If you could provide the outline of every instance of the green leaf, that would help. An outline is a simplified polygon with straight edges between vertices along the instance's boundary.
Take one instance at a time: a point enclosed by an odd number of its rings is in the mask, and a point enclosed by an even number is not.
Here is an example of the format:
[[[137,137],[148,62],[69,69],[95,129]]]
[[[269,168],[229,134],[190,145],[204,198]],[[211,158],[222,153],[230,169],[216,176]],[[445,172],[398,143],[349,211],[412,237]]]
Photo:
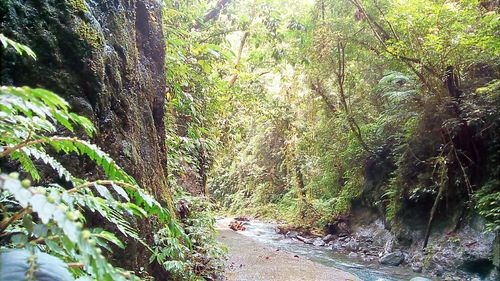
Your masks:
[[[23,55],[25,53],[31,57],[36,60],[36,56],[34,52],[28,47],[22,44],[16,42],[8,38],[1,33],[0,34],[0,41],[5,49],[6,48],[9,46],[13,47],[20,55]]]
[[[122,241],[117,238],[113,233],[100,229],[95,229],[93,232],[92,236],[95,237],[103,239],[110,242],[123,249],[125,248],[125,247]]]
[[[123,188],[118,185],[114,183],[112,183],[112,186],[115,191],[127,201],[130,201],[130,199],[127,193]]]
[[[32,207],[33,211],[37,212],[38,215],[41,220],[44,224],[47,224],[52,217],[54,212],[56,208],[54,204],[49,203],[46,196],[41,194],[36,194],[30,199],[30,203]]]
[[[95,183],[94,182],[94,186],[100,195],[106,199],[113,201],[114,201],[114,199],[112,195],[106,187],[102,185]]]

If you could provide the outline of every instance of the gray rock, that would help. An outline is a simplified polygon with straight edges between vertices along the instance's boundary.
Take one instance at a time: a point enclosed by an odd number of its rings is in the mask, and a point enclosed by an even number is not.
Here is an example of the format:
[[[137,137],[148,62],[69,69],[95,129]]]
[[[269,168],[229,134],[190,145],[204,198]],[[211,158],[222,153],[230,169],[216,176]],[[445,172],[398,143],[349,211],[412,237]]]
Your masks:
[[[314,238],[313,245],[316,246],[321,246],[321,247],[326,245],[326,243],[321,239],[323,238],[316,238],[315,240]]]
[[[362,256],[361,259],[365,262],[371,262],[375,259],[372,257],[368,256],[364,255],[366,256]]]
[[[350,241],[345,244],[345,248],[350,251],[358,251],[360,247],[359,243],[356,240],[352,240]]]
[[[411,268],[413,272],[417,273],[421,273],[423,268],[422,264],[420,263],[415,263],[411,265]]]
[[[332,246],[332,250],[336,250],[337,251],[342,249],[343,248],[341,242],[337,241],[335,242],[334,242]]]
[[[495,269],[497,270],[493,269],[487,277],[486,280],[491,281],[489,280],[493,281],[497,281],[500,280],[500,268]]]
[[[313,244],[314,243],[314,239],[309,239],[307,238],[302,241],[306,244]]]
[[[423,264],[424,258],[424,253],[420,251],[415,251],[417,252],[413,252],[411,256],[410,254],[409,261],[410,261],[414,264]]]
[[[350,252],[348,255],[349,258],[357,258],[358,256],[358,254],[354,252]]]
[[[438,276],[442,276],[445,271],[445,268],[442,266],[438,264],[438,265],[435,266],[435,274]]]
[[[335,236],[331,234],[327,234],[329,235],[324,236],[322,240],[326,243],[328,243],[334,240],[335,238]]]
[[[359,232],[358,234],[357,232],[357,237],[361,240],[372,240],[373,238],[373,233],[369,232]]]
[[[432,280],[427,278],[421,277],[415,277],[409,280],[412,281],[432,281]]]
[[[380,263],[382,264],[396,266],[400,265],[404,260],[404,256],[402,252],[401,251],[397,251],[387,254],[383,255],[379,260]]]
[[[284,235],[288,238],[298,238],[296,237],[300,234],[296,231],[289,231]]]
[[[307,244],[311,244],[313,243],[313,239],[307,238],[300,235],[297,235],[296,238],[297,240],[302,241],[302,242]]]
[[[394,246],[394,237],[390,237],[386,242],[384,246],[384,254],[387,254],[393,252]]]

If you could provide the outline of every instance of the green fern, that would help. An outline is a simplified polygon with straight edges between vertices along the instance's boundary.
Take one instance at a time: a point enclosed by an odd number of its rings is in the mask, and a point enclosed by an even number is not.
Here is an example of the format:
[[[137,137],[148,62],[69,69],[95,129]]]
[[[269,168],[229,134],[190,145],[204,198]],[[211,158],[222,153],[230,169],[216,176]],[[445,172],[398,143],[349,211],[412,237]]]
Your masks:
[[[2,47],[7,48],[9,46],[13,47],[20,55],[26,54],[36,60],[36,54],[28,47],[22,44],[16,42],[8,38],[1,33],[0,34],[0,43],[4,46]]]
[[[38,171],[38,170],[28,154],[23,150],[19,150],[11,153],[11,159],[19,161],[22,167],[25,172],[29,173],[32,179],[37,182],[41,179],[41,177]]]
[[[172,218],[172,214],[138,185],[134,178],[129,175],[106,153],[90,142],[73,137],[59,135],[61,126],[69,133],[73,133],[80,127],[90,138],[96,130],[87,118],[70,112],[68,103],[62,98],[48,90],[25,87],[0,86],[0,158],[8,158],[19,162],[23,171],[27,172],[35,183],[41,181],[42,175],[37,167],[44,165],[51,167],[59,177],[73,185],[69,190],[55,183],[50,183],[43,186],[31,186],[31,181],[27,179],[20,181],[18,173],[0,174],[0,186],[2,202],[8,202],[1,211],[6,220],[0,221],[0,237],[12,237],[7,244],[0,242],[0,249],[16,247],[30,249],[36,248],[59,257],[65,262],[82,263],[84,267],[71,270],[76,277],[88,277],[99,280],[134,280],[139,279],[128,272],[113,267],[103,256],[101,248],[110,249],[108,242],[123,248],[123,243],[112,233],[99,229],[85,229],[82,224],[87,220],[78,210],[88,210],[99,213],[103,218],[114,224],[122,235],[133,238],[149,248],[147,244],[139,238],[138,230],[130,223],[132,217],[143,218],[154,216],[158,217],[158,222],[169,229],[173,244],[179,246],[181,242],[190,247],[189,238],[185,235],[182,229]],[[76,177],[52,155],[52,151],[60,155],[70,155],[85,156],[102,168],[107,179],[90,182]],[[11,46],[20,53],[26,53],[35,57],[29,48],[13,41],[0,34],[0,40],[4,47]]]

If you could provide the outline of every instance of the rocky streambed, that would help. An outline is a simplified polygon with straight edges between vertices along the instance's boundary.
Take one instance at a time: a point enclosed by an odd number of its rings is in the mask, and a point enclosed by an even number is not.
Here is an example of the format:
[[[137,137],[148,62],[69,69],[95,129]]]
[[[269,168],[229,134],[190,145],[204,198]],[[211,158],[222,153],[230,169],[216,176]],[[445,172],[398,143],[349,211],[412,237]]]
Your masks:
[[[471,268],[458,267],[453,264],[456,260],[458,255],[463,256],[463,252],[459,252],[456,246],[440,243],[428,248],[428,252],[424,252],[416,247],[401,247],[396,238],[380,225],[374,224],[357,230],[351,233],[347,231],[321,236],[295,230],[272,223],[253,220],[242,222],[245,228],[240,234],[252,237],[262,242],[294,253],[320,263],[353,273],[361,279],[369,281],[396,280],[468,280],[473,281],[486,280],[490,281],[498,280],[498,270],[490,268],[488,264],[482,265],[480,259],[470,264]],[[462,259],[461,264],[468,263]],[[474,254],[472,249],[469,254]]]

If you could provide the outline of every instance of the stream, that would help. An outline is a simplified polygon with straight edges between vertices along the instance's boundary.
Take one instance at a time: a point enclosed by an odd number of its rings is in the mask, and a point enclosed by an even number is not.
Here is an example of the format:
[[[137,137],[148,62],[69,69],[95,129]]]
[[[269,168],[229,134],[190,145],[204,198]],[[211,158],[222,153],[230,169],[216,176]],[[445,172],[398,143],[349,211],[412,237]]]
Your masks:
[[[378,262],[367,263],[357,259],[353,259],[348,257],[344,254],[335,253],[330,247],[326,246],[322,247],[311,245],[292,239],[286,238],[281,234],[275,233],[276,224],[252,220],[245,226],[247,230],[237,232],[242,235],[253,238],[261,243],[293,253],[324,265],[334,267],[353,274],[365,281],[390,281],[409,280],[414,277],[418,276],[423,277],[423,275],[412,272],[410,268],[380,265]]]

